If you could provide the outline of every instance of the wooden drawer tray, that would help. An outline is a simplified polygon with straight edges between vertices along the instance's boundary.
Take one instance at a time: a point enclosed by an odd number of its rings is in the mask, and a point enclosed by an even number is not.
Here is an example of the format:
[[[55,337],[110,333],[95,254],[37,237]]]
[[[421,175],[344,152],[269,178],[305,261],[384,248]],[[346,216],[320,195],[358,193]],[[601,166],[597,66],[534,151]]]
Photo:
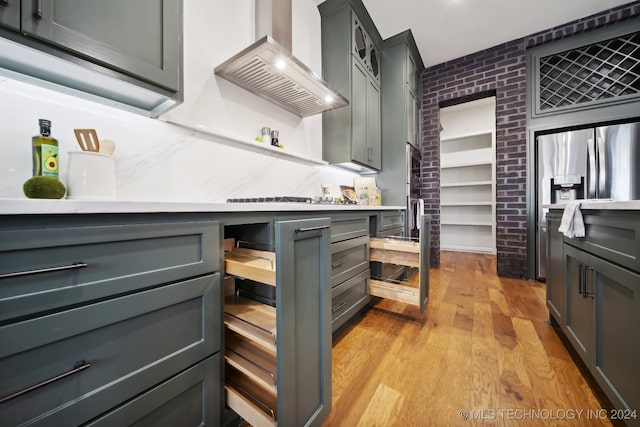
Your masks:
[[[254,427],[269,427],[277,426],[277,398],[265,390],[258,386],[248,378],[232,367],[227,364],[225,374],[225,386],[226,402],[228,406]]]
[[[277,393],[277,376],[276,359],[275,355],[263,349],[252,341],[243,337],[227,328],[225,328],[225,361],[239,371],[261,386],[275,397]]]
[[[252,280],[274,286],[276,285],[275,253],[267,251],[236,247],[234,239],[224,239],[224,255],[225,273],[231,275]]]
[[[252,341],[263,349],[275,356],[276,352],[276,308],[240,296],[232,295],[225,298],[224,312],[225,310],[224,320],[225,326],[236,333]]]
[[[414,267],[420,267],[420,246],[419,242],[382,238],[370,238],[370,261],[374,261]]]

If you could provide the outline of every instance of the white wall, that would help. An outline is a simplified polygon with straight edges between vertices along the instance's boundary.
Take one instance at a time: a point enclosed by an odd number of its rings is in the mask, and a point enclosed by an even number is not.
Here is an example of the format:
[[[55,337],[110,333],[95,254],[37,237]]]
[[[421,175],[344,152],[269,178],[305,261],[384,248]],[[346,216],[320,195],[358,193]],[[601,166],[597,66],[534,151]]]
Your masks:
[[[78,149],[73,132],[73,128],[96,128],[100,138],[115,140],[117,147],[115,157],[118,183],[118,200],[185,201],[223,201],[229,197],[284,195],[305,196],[320,195],[320,183],[352,184],[355,175],[329,166],[316,166],[268,156],[225,145],[224,138],[213,137],[174,125],[165,121],[200,127],[204,130],[251,142],[264,125],[280,131],[280,139],[287,151],[320,159],[322,154],[321,115],[302,119],[214,75],[213,68],[254,41],[253,0],[184,0],[184,66],[185,100],[183,104],[168,112],[158,121],[11,80],[0,80],[0,146],[3,154],[0,158],[0,198],[22,197],[22,183],[31,176],[31,137],[38,132],[37,119],[46,118],[52,120],[52,135],[60,141],[60,178],[65,182],[67,153]],[[293,54],[321,75],[320,16],[313,0],[293,0]]]

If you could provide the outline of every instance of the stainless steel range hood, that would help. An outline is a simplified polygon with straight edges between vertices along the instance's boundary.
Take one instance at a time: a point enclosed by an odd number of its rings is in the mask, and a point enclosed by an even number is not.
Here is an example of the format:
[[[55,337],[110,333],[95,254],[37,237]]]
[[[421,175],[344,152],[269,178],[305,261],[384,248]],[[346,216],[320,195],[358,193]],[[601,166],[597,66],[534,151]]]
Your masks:
[[[257,41],[214,69],[215,74],[230,81],[239,86],[301,117],[317,114],[327,110],[348,105],[347,99],[333,89],[329,88],[324,80],[291,54],[291,0],[255,0],[256,32]]]

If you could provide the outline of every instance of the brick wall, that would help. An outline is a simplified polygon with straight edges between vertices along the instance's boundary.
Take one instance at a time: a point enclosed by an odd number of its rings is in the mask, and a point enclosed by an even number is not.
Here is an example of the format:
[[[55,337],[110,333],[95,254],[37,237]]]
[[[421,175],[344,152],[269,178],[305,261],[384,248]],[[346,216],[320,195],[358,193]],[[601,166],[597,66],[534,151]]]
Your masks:
[[[535,46],[616,22],[640,14],[640,0],[608,11],[524,38],[512,41],[426,69],[421,76],[423,92],[421,100],[422,128],[422,197],[425,201],[425,212],[432,215],[432,238],[431,265],[438,268],[440,264],[440,200],[439,107],[493,95],[496,96],[496,161],[497,271],[498,275],[505,277],[528,278],[527,263],[526,173],[526,48]]]

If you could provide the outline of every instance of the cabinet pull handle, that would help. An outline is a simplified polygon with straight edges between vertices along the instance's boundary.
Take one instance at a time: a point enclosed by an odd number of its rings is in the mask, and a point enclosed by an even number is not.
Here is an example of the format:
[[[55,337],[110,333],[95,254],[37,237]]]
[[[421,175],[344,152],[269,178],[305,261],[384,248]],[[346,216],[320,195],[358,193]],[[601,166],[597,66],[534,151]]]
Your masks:
[[[346,304],[345,302],[341,302],[335,309],[332,309],[332,313],[335,313],[341,310]]]
[[[3,6],[9,6],[9,1],[7,0],[0,0],[0,5]]]
[[[329,226],[319,226],[315,227],[297,228],[295,230],[296,233],[304,232],[317,231],[321,230],[328,229],[331,227]]]
[[[593,267],[589,266],[585,266],[584,269],[585,274],[584,275],[585,280],[584,281],[584,297],[587,298],[595,299],[595,293],[590,291],[587,286],[589,274],[592,278],[594,276],[588,272],[592,272],[594,271]]]
[[[19,391],[11,394],[4,397],[0,398],[0,404],[4,403],[12,399],[35,390],[49,384],[79,372],[88,368],[92,365],[84,360],[78,360],[74,365],[72,369],[49,379],[36,384]]]
[[[338,268],[339,267],[343,265],[344,263],[344,261],[341,261],[337,263],[331,265],[332,269]]]
[[[4,279],[35,274],[45,273],[52,272],[68,270],[83,268],[88,266],[89,264],[77,261],[69,265],[60,266],[56,267],[50,267],[41,269],[24,271],[8,273],[0,274],[0,279]]]
[[[584,273],[584,266],[583,264],[579,264],[579,268],[578,285],[578,293],[579,295],[584,297],[583,287]]]
[[[41,20],[43,16],[42,11],[42,0],[37,0],[36,3],[36,7],[33,13],[33,17],[38,20]]]

